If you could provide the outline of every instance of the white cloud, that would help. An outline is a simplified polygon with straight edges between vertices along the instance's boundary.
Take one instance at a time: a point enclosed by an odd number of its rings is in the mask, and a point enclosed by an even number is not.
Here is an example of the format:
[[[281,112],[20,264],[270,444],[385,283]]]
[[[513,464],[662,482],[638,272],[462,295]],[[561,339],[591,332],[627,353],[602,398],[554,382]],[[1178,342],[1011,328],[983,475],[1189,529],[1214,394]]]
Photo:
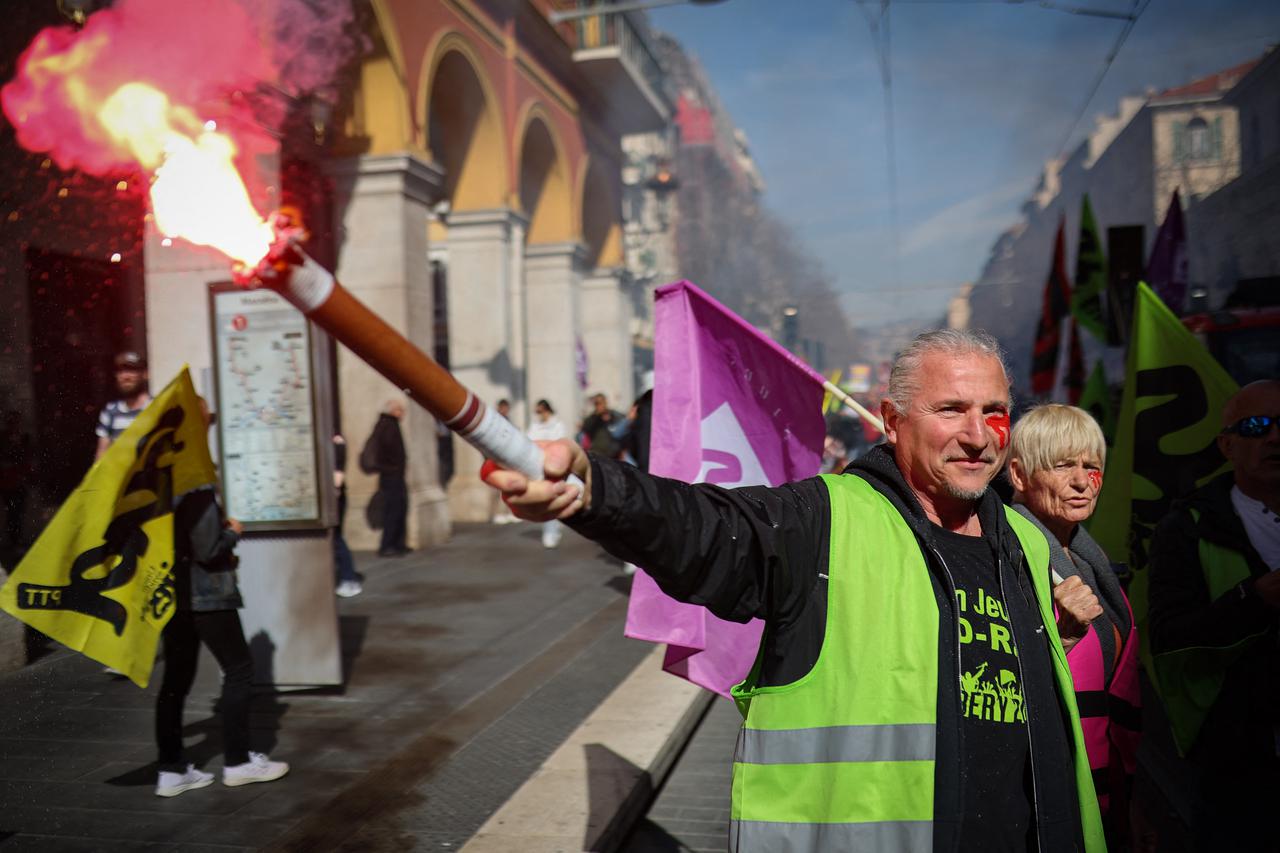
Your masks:
[[[1022,178],[1007,182],[988,191],[965,199],[942,209],[911,227],[903,237],[900,251],[904,257],[931,250],[944,245],[968,244],[975,240],[989,242],[1012,223],[1011,203],[1029,196],[1034,188],[1033,182]]]

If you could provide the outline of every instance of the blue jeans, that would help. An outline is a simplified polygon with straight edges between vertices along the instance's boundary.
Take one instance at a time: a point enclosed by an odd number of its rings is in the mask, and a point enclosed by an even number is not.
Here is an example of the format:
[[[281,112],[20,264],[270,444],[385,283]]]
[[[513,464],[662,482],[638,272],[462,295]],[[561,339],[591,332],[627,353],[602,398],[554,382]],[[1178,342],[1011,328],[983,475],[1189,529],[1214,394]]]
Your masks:
[[[346,581],[359,581],[360,577],[355,568],[352,554],[342,534],[341,528],[335,528],[332,540],[337,584]]]

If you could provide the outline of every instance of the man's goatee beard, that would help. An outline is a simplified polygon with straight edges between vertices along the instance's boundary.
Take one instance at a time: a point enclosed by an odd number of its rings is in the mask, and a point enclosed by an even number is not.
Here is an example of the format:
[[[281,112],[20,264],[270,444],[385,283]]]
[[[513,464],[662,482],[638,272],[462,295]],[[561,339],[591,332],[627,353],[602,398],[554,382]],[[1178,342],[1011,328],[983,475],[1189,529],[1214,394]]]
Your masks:
[[[944,483],[944,489],[948,495],[959,500],[976,501],[982,498],[988,487],[985,483],[981,488],[973,489],[965,489],[957,486],[951,483]]]

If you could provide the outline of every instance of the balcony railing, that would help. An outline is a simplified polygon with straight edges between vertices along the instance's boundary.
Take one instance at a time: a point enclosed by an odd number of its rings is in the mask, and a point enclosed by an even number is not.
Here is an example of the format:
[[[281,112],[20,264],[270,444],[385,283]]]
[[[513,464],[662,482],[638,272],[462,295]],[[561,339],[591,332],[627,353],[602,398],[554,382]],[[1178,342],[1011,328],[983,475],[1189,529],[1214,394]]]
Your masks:
[[[637,88],[661,122],[669,116],[672,108],[672,101],[667,80],[644,32],[626,12],[604,12],[579,19],[573,22],[576,38],[575,59],[583,62],[614,56],[634,80]],[[592,0],[580,0],[581,8],[598,5]]]

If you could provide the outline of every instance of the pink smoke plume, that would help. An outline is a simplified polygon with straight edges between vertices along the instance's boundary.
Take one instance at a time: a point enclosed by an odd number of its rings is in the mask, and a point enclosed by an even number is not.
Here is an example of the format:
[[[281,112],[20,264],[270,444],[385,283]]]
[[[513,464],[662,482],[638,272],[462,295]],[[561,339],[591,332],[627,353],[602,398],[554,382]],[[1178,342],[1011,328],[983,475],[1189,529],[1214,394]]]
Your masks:
[[[201,0],[197,3],[174,3],[170,0],[119,0],[113,6],[90,15],[83,29],[62,26],[43,29],[20,57],[15,78],[0,89],[0,105],[14,127],[19,144],[31,151],[46,153],[62,168],[101,174],[135,171],[138,163],[106,133],[97,118],[97,108],[125,83],[142,82],[165,92],[172,103],[189,108],[201,121],[213,120],[231,133],[240,149],[239,163],[251,173],[251,154],[275,146],[267,127],[283,117],[283,110],[253,109],[255,93],[265,88],[296,97],[318,92],[332,100],[336,74],[366,45],[349,0]]]

